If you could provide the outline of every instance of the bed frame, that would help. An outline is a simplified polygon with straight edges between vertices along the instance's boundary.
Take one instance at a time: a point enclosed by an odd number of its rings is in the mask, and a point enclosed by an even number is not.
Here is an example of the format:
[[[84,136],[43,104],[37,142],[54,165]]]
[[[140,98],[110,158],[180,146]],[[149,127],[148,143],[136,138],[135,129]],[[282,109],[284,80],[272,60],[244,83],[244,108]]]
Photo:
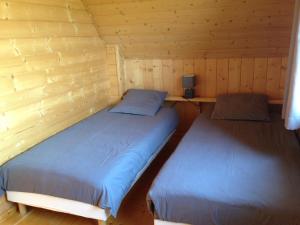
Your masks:
[[[155,219],[154,221],[154,225],[191,225],[189,224],[180,223],[170,222],[164,221]]]
[[[103,209],[97,206],[96,206],[81,202],[47,195],[32,193],[23,192],[7,191],[6,194],[8,201],[13,202],[18,204],[19,213],[24,216],[27,212],[26,206],[30,206],[54,211],[64,213],[70,214],[97,220],[99,225],[106,225],[106,222],[111,215],[109,209]],[[159,147],[157,151],[150,158],[145,166],[137,175],[129,190],[130,190],[155,158],[170,139],[176,131],[174,130],[165,140]],[[172,225],[170,224],[155,224],[158,225]],[[176,224],[179,225],[185,225],[183,224]]]

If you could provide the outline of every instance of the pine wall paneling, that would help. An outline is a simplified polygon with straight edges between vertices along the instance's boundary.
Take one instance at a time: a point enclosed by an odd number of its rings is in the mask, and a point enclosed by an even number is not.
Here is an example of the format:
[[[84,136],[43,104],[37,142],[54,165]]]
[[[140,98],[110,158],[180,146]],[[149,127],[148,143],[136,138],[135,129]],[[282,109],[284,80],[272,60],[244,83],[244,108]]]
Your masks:
[[[196,95],[203,97],[212,97],[224,93],[251,92],[268,94],[271,99],[280,100],[283,94],[288,52],[293,15],[294,0],[221,0],[217,1],[205,0],[82,0],[0,0],[0,165],[6,161],[37,143],[107,106],[117,101],[128,88],[148,88],[167,91],[173,96],[182,96],[181,77],[183,73],[195,73],[197,77]],[[198,114],[200,108],[191,103],[181,102],[176,105],[180,118],[179,132],[184,133]],[[1,198],[0,203],[0,223],[2,215],[7,215],[7,209],[15,210]]]
[[[187,58],[212,58],[266,57],[276,57],[287,56],[288,52],[293,16],[293,9],[295,0],[222,0],[217,1],[207,0],[144,0],[140,1],[132,0],[101,0],[85,0],[86,4],[94,18],[98,30],[101,36],[108,44],[119,44],[126,58],[150,59]]]
[[[125,90],[124,91],[125,86],[124,81],[125,83],[124,76],[124,58],[120,49],[118,45],[107,45],[107,53],[106,60],[107,70],[107,74],[110,80],[110,88],[109,95],[112,103],[119,101],[123,94]]]
[[[110,80],[106,73],[106,56],[107,50],[103,42],[99,37],[90,17],[80,0],[12,0],[8,1],[2,0],[0,4],[0,165],[4,162],[46,138],[96,112],[109,104]]]
[[[177,59],[161,59],[147,60],[125,59],[125,89],[134,88],[147,88],[168,91],[170,96],[182,96],[183,92],[181,84],[181,78],[184,73],[196,73],[196,95],[200,97],[206,97],[213,98],[220,94],[229,93],[237,93],[241,92],[246,93],[248,92],[263,93],[267,94],[272,100],[283,100],[284,84],[286,73],[287,57],[261,57],[259,58],[231,58],[185,59],[181,60]]]

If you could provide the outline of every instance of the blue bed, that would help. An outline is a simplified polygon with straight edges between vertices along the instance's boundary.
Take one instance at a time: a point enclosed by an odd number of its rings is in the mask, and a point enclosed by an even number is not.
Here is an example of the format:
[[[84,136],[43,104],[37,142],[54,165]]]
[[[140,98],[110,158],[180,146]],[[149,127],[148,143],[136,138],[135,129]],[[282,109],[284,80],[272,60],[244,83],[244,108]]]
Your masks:
[[[196,225],[299,225],[300,221],[300,147],[294,133],[284,129],[280,114],[275,112],[271,114],[272,122],[258,122],[214,120],[210,119],[210,112],[205,112],[198,117],[173,154],[160,172],[153,184],[148,197],[150,207],[158,221],[166,221]]]
[[[2,194],[8,191],[43,194],[90,204],[105,209],[109,209],[111,214],[115,217],[123,199],[141,172],[166,141],[169,136],[174,132],[178,122],[178,117],[174,108],[162,107],[155,117],[115,113],[111,113],[106,109],[67,129],[48,139],[3,165],[0,171],[0,182]]]

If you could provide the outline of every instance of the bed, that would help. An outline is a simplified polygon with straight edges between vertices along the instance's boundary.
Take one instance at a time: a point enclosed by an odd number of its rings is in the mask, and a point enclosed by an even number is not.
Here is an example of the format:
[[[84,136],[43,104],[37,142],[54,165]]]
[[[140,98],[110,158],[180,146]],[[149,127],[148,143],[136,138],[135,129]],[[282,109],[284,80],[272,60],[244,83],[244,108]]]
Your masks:
[[[294,132],[285,130],[279,113],[275,111],[271,113],[271,122],[261,122],[218,120],[210,119],[212,107],[210,106],[198,117],[173,154],[164,166],[155,180],[148,194],[148,202],[149,208],[155,217],[155,225],[184,225],[188,224],[197,225],[300,225],[300,147]]]
[[[163,147],[175,130],[178,122],[178,117],[174,108],[162,107],[155,116],[145,116],[117,113],[111,113],[106,109],[67,129],[39,144],[28,151],[18,156],[1,167],[0,172],[0,182],[2,193],[6,192],[8,201],[19,203],[21,212],[24,205],[33,206],[86,217],[96,219],[101,223],[107,220],[110,215],[116,216],[121,203],[127,193],[143,172]]]

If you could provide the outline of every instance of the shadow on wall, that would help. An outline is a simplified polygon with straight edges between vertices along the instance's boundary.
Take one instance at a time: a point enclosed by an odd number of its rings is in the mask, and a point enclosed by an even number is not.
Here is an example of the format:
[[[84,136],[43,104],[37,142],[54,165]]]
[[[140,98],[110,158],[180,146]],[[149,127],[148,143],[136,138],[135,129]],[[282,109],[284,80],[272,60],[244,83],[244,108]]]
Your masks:
[[[298,139],[300,145],[300,130],[298,130],[297,132],[296,130],[296,135]]]

